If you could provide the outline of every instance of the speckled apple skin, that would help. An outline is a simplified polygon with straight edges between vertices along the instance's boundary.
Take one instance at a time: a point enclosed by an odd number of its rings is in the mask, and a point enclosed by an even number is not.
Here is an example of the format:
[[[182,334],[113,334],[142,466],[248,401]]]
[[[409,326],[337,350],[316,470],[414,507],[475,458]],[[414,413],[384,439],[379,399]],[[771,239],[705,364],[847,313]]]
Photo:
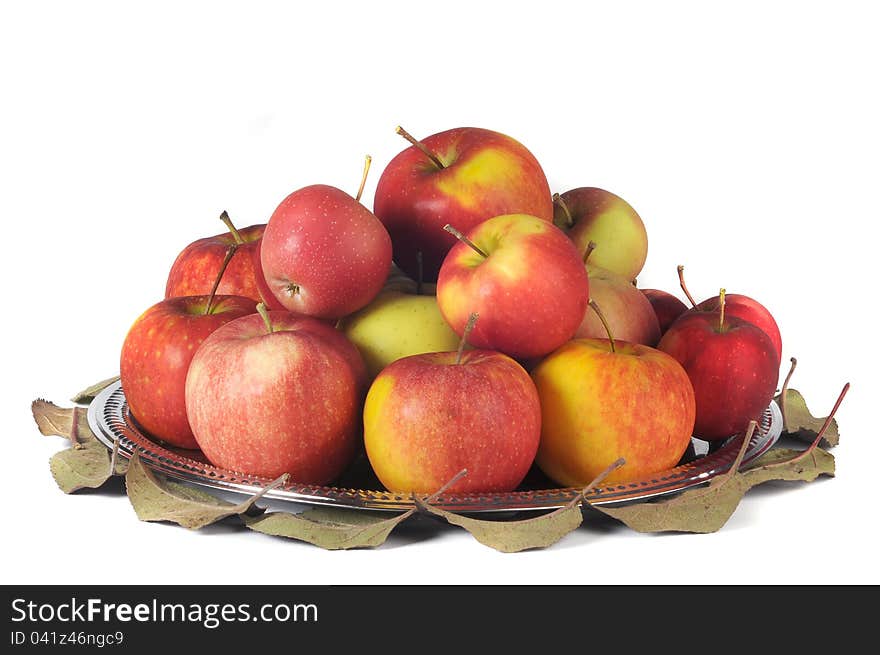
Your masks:
[[[177,257],[171,268],[166,284],[165,298],[173,297],[209,294],[219,272],[229,246],[235,242],[231,234],[228,232],[197,240],[188,245]],[[261,299],[257,278],[262,274],[253,257],[253,252],[257,250],[265,225],[259,224],[238,230],[244,242],[240,245],[227,266],[216,293],[226,295],[236,295],[252,298],[258,303]]]
[[[494,217],[473,228],[467,236],[489,256],[485,258],[461,241],[450,251],[441,269],[437,285],[438,304],[445,319],[457,334],[462,335],[470,314],[479,312],[479,318],[467,341],[475,347],[498,350],[518,359],[537,357],[551,352],[573,337],[584,316],[589,298],[589,281],[581,257],[565,234],[549,222],[527,215],[518,214]]]
[[[532,376],[539,394],[542,410],[542,435],[536,461],[541,470],[558,483],[565,486],[585,486],[618,458],[622,457],[627,461],[605,479],[611,483],[633,479],[671,468],[677,464],[689,444],[695,419],[695,401],[693,389],[684,368],[670,356],[647,346],[615,341],[616,353],[611,352],[610,343],[607,339],[577,339],[569,342],[547,357],[533,369]]]
[[[256,311],[256,303],[253,299],[235,296],[215,296],[211,314],[203,314],[209,296],[189,297],[174,297],[160,302],[146,310],[134,323],[128,332],[123,345],[120,358],[120,378],[130,411],[139,424],[153,436],[174,446],[193,449],[198,447],[186,415],[185,397],[185,380],[190,363],[198,348],[209,335],[226,323]]]
[[[212,464],[229,470],[272,478],[288,472],[293,481],[308,484],[325,484],[337,478],[353,457],[360,438],[360,415],[365,369],[356,348],[338,331],[315,319],[296,317],[285,311],[268,312],[274,329],[270,335],[260,315],[248,316],[228,324],[207,338],[194,357],[186,381],[186,403],[188,416],[198,445]]]
[[[609,272],[595,269],[589,269],[591,299],[596,302],[606,319],[615,339],[655,347],[661,338],[659,322],[649,300],[625,278]],[[594,310],[588,306],[582,321],[575,334],[576,338],[607,338],[607,333],[603,324]]]
[[[442,229],[447,222],[465,234],[485,219],[504,214],[521,213],[533,215],[550,222],[554,214],[549,187],[543,169],[529,150],[515,139],[500,133],[480,128],[465,127],[449,130],[426,137],[422,141],[447,167],[441,170],[413,145],[396,155],[382,173],[377,185],[373,210],[387,228],[394,244],[394,260],[412,279],[418,279],[417,252],[423,252],[423,279],[429,282],[436,281],[443,259],[456,242],[455,238]]]
[[[695,391],[696,411],[695,435],[706,440],[719,440],[743,432],[751,420],[759,420],[773,398],[778,380],[780,362],[772,340],[763,330],[736,317],[725,316],[723,328],[720,328],[720,314],[716,312],[688,312],[681,316],[666,332],[657,347],[679,361],[687,372]]]
[[[515,489],[525,476],[533,462],[540,436],[540,405],[535,387],[525,370],[511,358],[496,352],[473,350],[463,352],[461,364],[455,364],[456,353],[438,353],[415,355],[398,360],[383,370],[373,383],[367,395],[364,411],[364,442],[369,460],[380,481],[391,492],[433,493],[466,467],[468,474],[450,487],[449,492],[503,492]]]
[[[762,329],[770,338],[773,343],[781,362],[782,356],[782,343],[780,331],[774,318],[767,308],[752,298],[744,295],[731,293],[725,295],[725,315],[737,317]],[[720,297],[716,296],[700,303],[696,306],[695,311],[716,312],[720,310]]]
[[[267,284],[274,295],[285,308],[297,314],[319,318],[337,319],[352,313],[365,306],[379,293],[389,273],[392,255],[391,240],[383,224],[364,206],[342,190],[326,185],[312,185],[293,192],[280,203],[267,224],[261,244],[261,261]]]

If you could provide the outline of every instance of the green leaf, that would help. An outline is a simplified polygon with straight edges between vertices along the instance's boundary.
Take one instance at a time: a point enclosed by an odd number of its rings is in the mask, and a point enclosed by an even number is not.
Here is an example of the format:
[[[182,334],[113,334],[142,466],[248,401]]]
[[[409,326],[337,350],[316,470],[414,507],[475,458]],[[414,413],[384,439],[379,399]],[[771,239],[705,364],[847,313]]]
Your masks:
[[[91,403],[99,392],[120,379],[121,378],[117,375],[94,384],[80,391],[71,398],[71,401],[78,404],[87,404]]]
[[[597,485],[612,471],[625,463],[623,459],[618,459],[595,479],[579,494],[565,506],[543,515],[521,520],[489,520],[472,518],[437,508],[430,505],[430,499],[414,499],[419,510],[444,519],[449,523],[463,528],[472,534],[479,542],[496,550],[507,553],[549,547],[580,526],[583,520],[582,504],[586,493]]]
[[[622,522],[638,532],[675,532],[708,533],[717,531],[724,525],[736,509],[745,493],[754,486],[770,480],[800,480],[809,482],[821,475],[834,475],[834,457],[827,452],[817,449],[815,443],[806,451],[769,451],[747,470],[740,472],[738,468],[751,434],[750,430],[734,463],[728,472],[711,480],[707,486],[691,489],[673,497],[656,501],[617,507],[593,506],[597,510]]]
[[[97,441],[88,424],[87,413],[81,408],[63,408],[43,399],[37,399],[32,402],[31,408],[33,417],[41,434],[48,436],[60,436],[70,440],[74,447],[78,447],[89,441]]]
[[[329,550],[377,547],[384,543],[395,528],[415,513],[414,509],[388,518],[388,514],[381,512],[368,512],[344,508],[328,507],[321,507],[307,510],[299,514],[280,512],[271,512],[255,517],[243,516],[245,524],[251,529],[264,534],[289,538],[310,543]]]
[[[818,418],[813,416],[809,410],[805,400],[800,392],[794,389],[787,389],[775,398],[776,401],[783,410],[784,422],[784,432],[788,435],[808,442],[812,442],[825,422],[827,417]],[[839,437],[838,424],[834,418],[823,436],[820,446],[830,448],[839,445]]]
[[[251,510],[255,502],[271,489],[286,481],[287,475],[283,476],[244,502],[235,504],[220,499],[205,491],[168,479],[153,472],[141,462],[139,455],[136,452],[130,460],[125,479],[128,497],[139,519],[143,521],[165,521],[174,523],[190,529],[199,529],[230,516],[241,515]]]

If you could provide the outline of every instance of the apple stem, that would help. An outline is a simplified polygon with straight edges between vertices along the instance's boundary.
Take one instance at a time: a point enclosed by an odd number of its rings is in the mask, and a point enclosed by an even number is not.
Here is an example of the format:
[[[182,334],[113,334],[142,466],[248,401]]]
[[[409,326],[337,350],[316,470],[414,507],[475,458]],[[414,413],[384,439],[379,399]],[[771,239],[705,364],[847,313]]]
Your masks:
[[[594,241],[590,240],[588,243],[583,256],[583,263],[586,264],[592,253],[596,249],[597,245]]]
[[[421,295],[422,291],[423,282],[424,274],[423,252],[419,249],[416,254],[417,270],[416,291],[416,295]]]
[[[725,309],[726,301],[725,303],[726,289],[721,287],[719,294],[720,314],[719,326],[719,330],[723,330],[724,325]]]
[[[478,313],[475,312],[470,314],[459,344],[455,364],[457,365],[461,364],[464,349],[466,345],[468,337],[474,328],[479,317]]]
[[[260,315],[264,322],[267,329],[267,333],[271,334],[274,332],[266,305],[262,302],[257,304],[256,309]]]
[[[468,474],[468,470],[466,468],[461,470],[456,474],[436,491],[424,499],[424,503],[429,503],[434,501],[444,493],[456,482]]]
[[[555,193],[552,197],[552,200],[554,204],[559,206],[563,212],[565,216],[567,225],[569,228],[573,226],[575,222],[567,204],[559,193]]]
[[[789,431],[789,427],[787,417],[787,401],[786,397],[788,386],[797,365],[797,361],[795,357],[790,358],[791,365],[787,375],[786,376],[780,392],[780,406],[783,422],[783,430],[787,432]]]
[[[489,255],[480,248],[461,232],[449,224],[447,224],[442,228],[470,247],[484,258],[488,258]]]
[[[597,314],[607,334],[610,344],[611,352],[616,353],[615,341],[609,324],[603,313],[595,300],[591,299],[589,302],[590,308]]]
[[[420,141],[416,139],[403,128],[401,126],[397,126],[395,132],[403,137],[425,155],[440,169],[446,168],[438,156]]]
[[[244,243],[244,240],[239,232],[235,226],[232,222],[227,212],[225,210],[220,214],[220,219],[226,226],[232,235],[236,243],[236,244],[240,245]]]
[[[684,265],[678,265],[677,270],[681,288],[689,302],[691,303],[692,307],[696,307],[697,303],[696,302],[690,293],[685,283],[684,276]]]
[[[227,250],[219,272],[214,281],[204,313],[206,315],[210,314],[215,298],[218,289],[222,278],[230,262],[238,248],[238,244],[230,244]]]
[[[365,186],[372,159],[370,155],[366,155],[363,169],[362,176],[358,190],[354,199],[358,202],[360,202]]]

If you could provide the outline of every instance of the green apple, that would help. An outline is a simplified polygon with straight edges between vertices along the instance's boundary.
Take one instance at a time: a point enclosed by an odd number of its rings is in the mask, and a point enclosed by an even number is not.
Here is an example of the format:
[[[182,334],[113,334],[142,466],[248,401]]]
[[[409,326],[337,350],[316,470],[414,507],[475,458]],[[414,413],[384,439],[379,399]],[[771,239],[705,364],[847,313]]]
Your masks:
[[[413,293],[414,287],[398,280],[395,285],[389,280],[385,289],[366,307],[342,320],[339,327],[360,352],[365,362],[370,379],[374,378],[389,364],[403,357],[417,354],[455,351],[458,347],[460,339],[441,315],[435,295],[420,295]],[[431,285],[424,285],[423,291],[430,292],[435,287]]]

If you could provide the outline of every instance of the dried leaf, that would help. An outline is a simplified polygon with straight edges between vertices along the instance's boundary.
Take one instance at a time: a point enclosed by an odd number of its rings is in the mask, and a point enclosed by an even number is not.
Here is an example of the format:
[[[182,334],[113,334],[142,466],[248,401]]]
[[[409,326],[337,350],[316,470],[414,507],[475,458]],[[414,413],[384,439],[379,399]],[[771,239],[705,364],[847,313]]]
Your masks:
[[[780,393],[775,400],[782,407],[784,402],[784,415],[785,419],[784,432],[789,435],[804,441],[812,442],[826,420],[826,417],[818,418],[812,416],[801,393],[794,389],[785,389],[784,394]],[[839,445],[839,434],[837,421],[833,419],[823,437],[820,447],[829,448]]]
[[[49,461],[50,470],[58,486],[64,493],[69,494],[83,488],[97,488],[101,486],[111,477],[110,456],[105,446],[96,440],[86,442],[79,448],[69,448],[61,451],[52,456]]]
[[[747,470],[740,472],[739,466],[756,424],[752,422],[736,459],[727,473],[711,480],[707,486],[692,489],[668,499],[618,507],[593,506],[599,511],[619,520],[637,532],[677,532],[708,533],[717,531],[724,525],[736,509],[745,493],[752,487],[771,480],[790,480],[813,481],[820,475],[834,475],[834,456],[817,448],[821,432],[806,451],[771,451],[765,454]],[[833,414],[846,392],[845,388],[832,413]]]
[[[72,397],[71,401],[78,404],[87,404],[91,403],[99,392],[120,379],[119,375],[103,380],[88,387],[79,392]]]
[[[43,399],[37,399],[32,402],[32,414],[41,434],[48,436],[59,436],[69,439],[75,446],[90,441],[97,441],[89,426],[86,411],[81,408],[63,408]]]
[[[416,511],[412,510],[387,518],[387,514],[376,512],[365,512],[343,508],[327,507],[306,510],[298,515],[284,512],[270,512],[257,517],[243,517],[246,525],[251,529],[268,535],[285,537],[307,542],[328,550],[377,547],[384,543],[392,531]]]
[[[584,516],[581,510],[584,494],[601,482],[610,472],[624,463],[623,459],[619,459],[596,478],[577,496],[565,506],[544,515],[521,520],[490,520],[471,518],[431,506],[429,502],[416,498],[416,505],[419,510],[445,519],[449,523],[461,527],[469,532],[481,543],[502,552],[518,552],[524,550],[549,547],[580,526]]]

